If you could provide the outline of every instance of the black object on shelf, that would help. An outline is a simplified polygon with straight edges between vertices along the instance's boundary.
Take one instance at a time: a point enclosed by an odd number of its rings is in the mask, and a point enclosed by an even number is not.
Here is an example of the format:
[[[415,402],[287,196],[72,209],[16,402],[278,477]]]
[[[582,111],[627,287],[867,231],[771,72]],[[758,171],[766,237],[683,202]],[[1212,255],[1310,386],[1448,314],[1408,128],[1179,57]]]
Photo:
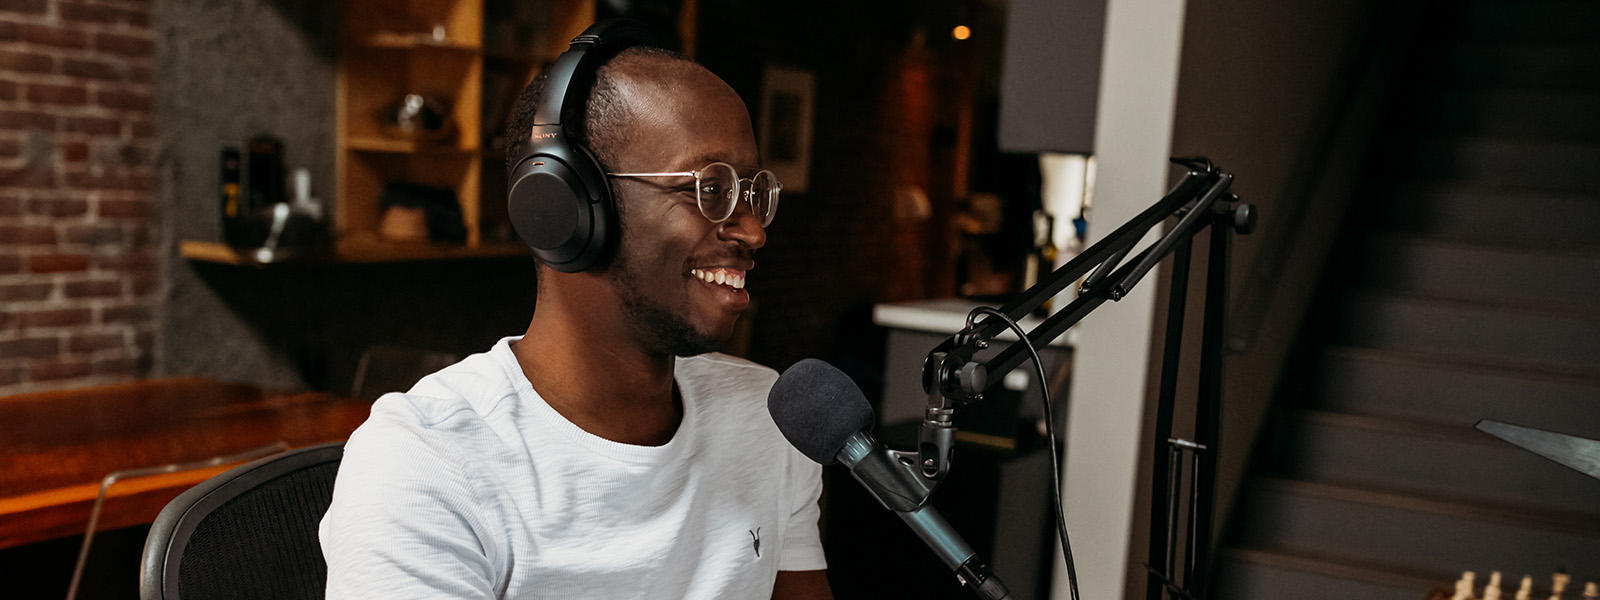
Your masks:
[[[381,199],[381,206],[385,211],[394,206],[423,210],[425,217],[429,239],[434,242],[463,243],[468,239],[462,211],[454,190],[407,182],[396,181],[386,184]]]

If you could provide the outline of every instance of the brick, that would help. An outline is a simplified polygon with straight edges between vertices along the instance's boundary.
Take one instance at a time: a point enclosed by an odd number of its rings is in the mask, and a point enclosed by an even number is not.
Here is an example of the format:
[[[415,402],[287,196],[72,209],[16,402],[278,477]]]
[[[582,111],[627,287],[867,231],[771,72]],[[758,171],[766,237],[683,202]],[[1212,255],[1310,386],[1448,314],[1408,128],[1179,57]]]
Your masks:
[[[11,81],[0,80],[0,101],[13,101],[17,99],[18,95],[18,88],[17,84]]]
[[[88,268],[88,257],[80,254],[45,254],[28,257],[26,261],[27,271],[33,273],[50,273],[84,271]]]
[[[126,199],[103,199],[99,201],[98,215],[103,218],[136,219],[143,219],[149,217],[152,213],[153,205],[151,201],[147,199],[130,200]]]
[[[153,183],[151,177],[147,174],[118,169],[106,169],[97,174],[89,170],[83,169],[72,169],[63,172],[63,182],[68,187],[86,190],[117,190],[146,191],[152,189]]]
[[[123,283],[119,280],[92,280],[88,281],[68,281],[63,288],[64,296],[69,299],[98,298],[115,298],[123,296]]]
[[[85,224],[66,226],[63,231],[63,238],[65,242],[73,244],[102,245],[122,243],[126,236],[121,226],[110,224]]]
[[[21,156],[22,148],[22,144],[20,140],[10,139],[0,139],[0,159],[13,158]]]
[[[137,298],[145,298],[157,293],[161,290],[162,278],[152,275],[150,276],[131,276],[127,277],[132,295]]]
[[[42,360],[37,359],[31,362],[28,368],[28,375],[34,381],[45,381],[71,379],[84,377],[92,374],[92,368],[90,362],[81,358],[70,357],[58,359]]]
[[[8,42],[20,40],[22,25],[16,22],[4,21],[0,21],[0,42]]]
[[[69,338],[67,347],[69,352],[76,353],[91,353],[103,350],[118,349],[127,347],[127,340],[125,335],[121,333],[114,333],[96,332],[94,333],[82,333],[72,334]]]
[[[47,168],[42,168],[30,166],[13,168],[0,168],[0,187],[10,186],[15,187],[50,187],[54,185],[54,173]]]
[[[0,225],[0,240],[7,240],[8,245],[17,246],[29,246],[54,245],[57,240],[54,228],[47,225]]]
[[[29,337],[6,341],[0,341],[0,357],[11,359],[30,357],[49,357],[60,353],[60,344],[58,339],[54,337]]]
[[[65,58],[62,63],[61,71],[65,74],[71,76],[106,81],[119,81],[123,79],[122,70],[115,65],[104,61],[69,58]]]
[[[23,24],[18,27],[18,38],[22,41],[40,45],[68,49],[83,49],[88,47],[88,34],[81,30],[35,24]]]
[[[131,356],[113,356],[115,357],[97,358],[92,361],[92,368],[94,373],[100,375],[114,375],[141,376],[145,368],[141,359]]]
[[[22,261],[20,256],[13,254],[0,254],[0,274],[13,274],[20,273],[22,268]],[[0,312],[0,316],[6,314],[5,312]]]
[[[77,217],[86,215],[88,211],[88,201],[79,198],[63,197],[54,197],[50,198],[34,198],[27,202],[25,213],[34,215],[58,218]]]
[[[62,154],[62,158],[64,162],[78,163],[87,161],[89,157],[89,145],[84,142],[68,142],[61,145]]]
[[[103,308],[101,315],[101,322],[107,324],[132,324],[152,322],[154,318],[154,312],[151,307],[140,305],[128,305]]]
[[[19,198],[6,196],[8,197],[0,197],[0,217],[17,217],[23,215],[22,206],[22,202]]]
[[[36,111],[14,110],[2,110],[0,114],[0,130],[54,130],[57,125],[57,118],[52,114]]]
[[[66,327],[91,324],[93,316],[92,310],[85,308],[71,308],[69,309],[56,309],[27,312],[20,312],[21,324],[24,329],[51,327]]]
[[[48,0],[0,0],[0,12],[11,12],[37,14],[42,15],[48,10]]]
[[[69,133],[80,133],[92,135],[118,135],[121,131],[121,122],[115,119],[98,117],[68,117],[64,123],[64,130]]]
[[[131,126],[131,132],[133,137],[137,139],[149,139],[154,137],[155,133],[155,128],[153,122],[149,120],[135,120]]]
[[[127,25],[139,28],[149,28],[149,16],[147,12],[95,4],[88,4],[77,2],[58,1],[57,6],[58,13],[62,21],[110,25]]]
[[[41,53],[6,49],[0,51],[0,71],[12,71],[24,73],[53,73],[56,68],[56,62],[54,57]]]
[[[43,301],[49,299],[54,289],[54,284],[48,283],[18,283],[0,285],[0,301],[9,302]]]
[[[153,252],[148,249],[135,249],[121,252],[95,255],[93,263],[95,267],[125,273],[134,272],[154,273],[158,265]]]
[[[133,57],[148,57],[153,55],[153,41],[146,37],[133,36],[102,32],[95,35],[95,47],[102,52],[107,53]]]
[[[27,85],[25,96],[27,100],[34,103],[64,106],[80,106],[86,104],[88,100],[88,91],[82,86],[43,84],[36,83]]]
[[[17,365],[0,363],[0,387],[15,385],[22,382],[23,378],[22,376],[23,370]]]
[[[151,95],[146,93],[137,93],[112,90],[101,90],[96,95],[95,103],[100,106],[108,108],[143,112],[147,113],[151,111],[153,104]]]
[[[151,68],[134,65],[130,65],[128,69],[127,80],[132,83],[145,84],[151,83],[152,79],[152,72]]]

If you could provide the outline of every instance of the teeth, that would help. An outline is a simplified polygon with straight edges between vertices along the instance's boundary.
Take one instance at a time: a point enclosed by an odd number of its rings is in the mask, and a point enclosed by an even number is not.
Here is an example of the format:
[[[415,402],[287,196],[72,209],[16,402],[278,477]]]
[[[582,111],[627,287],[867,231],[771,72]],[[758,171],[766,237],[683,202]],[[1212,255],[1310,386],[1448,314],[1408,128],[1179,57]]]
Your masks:
[[[738,289],[743,289],[745,284],[745,277],[741,275],[731,274],[725,271],[719,270],[712,272],[699,269],[691,269],[691,275],[705,282],[714,284],[725,285]]]

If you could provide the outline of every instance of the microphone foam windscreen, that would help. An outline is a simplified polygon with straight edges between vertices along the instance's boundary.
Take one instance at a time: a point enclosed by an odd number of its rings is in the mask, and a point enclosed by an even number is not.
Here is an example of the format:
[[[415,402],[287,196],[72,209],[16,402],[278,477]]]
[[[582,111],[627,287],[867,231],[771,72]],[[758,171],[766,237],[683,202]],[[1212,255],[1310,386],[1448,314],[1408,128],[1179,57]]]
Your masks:
[[[793,446],[815,462],[826,465],[835,462],[837,454],[851,436],[870,427],[874,420],[872,408],[859,388],[846,374],[829,364],[818,359],[805,359],[792,366],[779,377],[769,394],[768,403],[769,412],[782,433]]]

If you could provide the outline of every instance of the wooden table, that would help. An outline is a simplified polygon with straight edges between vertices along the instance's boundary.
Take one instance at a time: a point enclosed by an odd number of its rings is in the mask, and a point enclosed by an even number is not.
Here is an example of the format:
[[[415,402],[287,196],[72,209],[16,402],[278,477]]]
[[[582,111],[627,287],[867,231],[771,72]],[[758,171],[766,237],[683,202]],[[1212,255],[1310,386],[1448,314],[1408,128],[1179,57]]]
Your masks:
[[[343,440],[369,415],[371,403],[319,393],[274,394],[247,385],[192,378],[176,378],[143,381],[71,390],[0,397],[0,549],[83,533],[102,479],[113,471],[203,460],[283,442],[292,448]],[[151,522],[167,502],[188,488],[237,464],[119,481],[110,488],[97,529],[101,531]]]

